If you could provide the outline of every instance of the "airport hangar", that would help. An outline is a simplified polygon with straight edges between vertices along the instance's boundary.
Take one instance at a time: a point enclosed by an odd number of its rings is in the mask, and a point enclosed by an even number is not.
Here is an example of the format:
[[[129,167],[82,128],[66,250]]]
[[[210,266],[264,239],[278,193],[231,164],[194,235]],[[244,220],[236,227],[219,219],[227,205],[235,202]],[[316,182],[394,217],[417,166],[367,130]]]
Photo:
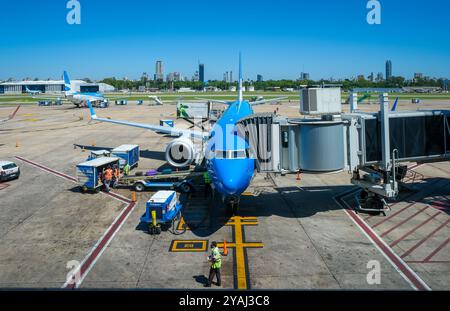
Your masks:
[[[26,89],[33,91],[39,91],[43,93],[63,93],[65,84],[63,80],[48,80],[44,81],[26,81],[6,82],[0,83],[0,94],[20,94],[27,93]],[[74,91],[81,92],[91,93],[100,92],[102,93],[115,91],[115,88],[113,86],[103,83],[88,83],[82,80],[71,80],[73,88],[74,86]]]

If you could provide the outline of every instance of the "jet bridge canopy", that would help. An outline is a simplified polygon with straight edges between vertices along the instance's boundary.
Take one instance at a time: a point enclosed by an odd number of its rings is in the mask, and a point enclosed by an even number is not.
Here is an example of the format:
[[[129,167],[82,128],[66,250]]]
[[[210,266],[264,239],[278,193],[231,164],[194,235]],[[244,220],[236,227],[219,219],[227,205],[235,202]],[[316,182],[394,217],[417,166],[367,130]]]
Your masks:
[[[390,150],[398,150],[398,157],[397,161],[436,161],[450,159],[450,111],[440,110],[434,110],[432,111],[422,111],[389,113],[389,130]],[[344,115],[343,119],[349,122],[348,129],[346,133],[348,143],[347,148],[350,156],[358,152],[358,165],[361,166],[377,164],[382,161],[381,122],[378,113],[373,114],[356,114]]]

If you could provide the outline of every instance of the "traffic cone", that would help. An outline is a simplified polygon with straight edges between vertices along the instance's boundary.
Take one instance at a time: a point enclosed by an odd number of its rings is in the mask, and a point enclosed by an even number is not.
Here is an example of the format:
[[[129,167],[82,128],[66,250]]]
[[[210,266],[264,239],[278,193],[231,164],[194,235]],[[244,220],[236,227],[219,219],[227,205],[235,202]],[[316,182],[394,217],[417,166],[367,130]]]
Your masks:
[[[20,144],[17,140],[16,144],[16,148],[19,148],[20,146]]]
[[[227,256],[228,254],[227,248],[227,244],[226,239],[224,239],[223,248],[223,256]]]
[[[301,180],[300,171],[300,169],[297,173],[297,177],[296,180],[299,181]]]
[[[136,202],[137,200],[136,192],[132,192],[132,202]]]
[[[92,142],[92,147],[95,147],[96,146],[96,142],[94,142],[96,141]]]

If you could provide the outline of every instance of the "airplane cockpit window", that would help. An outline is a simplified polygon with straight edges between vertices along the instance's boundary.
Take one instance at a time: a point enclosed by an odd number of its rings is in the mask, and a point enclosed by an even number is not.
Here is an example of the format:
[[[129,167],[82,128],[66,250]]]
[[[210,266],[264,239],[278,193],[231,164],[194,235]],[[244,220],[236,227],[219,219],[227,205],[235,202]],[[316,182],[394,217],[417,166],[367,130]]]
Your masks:
[[[249,153],[248,150],[243,149],[241,150],[216,150],[215,153],[215,158],[218,159],[244,159],[249,157]]]

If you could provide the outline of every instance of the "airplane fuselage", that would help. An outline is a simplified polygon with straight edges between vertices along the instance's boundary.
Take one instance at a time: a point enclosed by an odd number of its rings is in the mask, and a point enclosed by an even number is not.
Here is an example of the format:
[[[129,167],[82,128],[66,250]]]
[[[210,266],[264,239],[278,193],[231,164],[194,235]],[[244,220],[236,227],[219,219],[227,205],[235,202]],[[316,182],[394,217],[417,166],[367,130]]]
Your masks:
[[[104,96],[100,93],[80,93],[76,92],[78,93],[70,93],[66,94],[66,98],[73,103],[77,105],[79,105],[87,102],[88,100],[92,102],[102,102],[106,100]]]
[[[255,165],[255,159],[250,157],[249,146],[247,141],[238,135],[236,125],[239,120],[254,113],[249,102],[243,101],[240,104],[238,101],[230,104],[228,108],[217,122],[212,129],[210,138],[207,144],[205,155],[207,168],[212,180],[215,189],[223,198],[226,203],[237,204],[242,193],[248,188],[254,175]]]

